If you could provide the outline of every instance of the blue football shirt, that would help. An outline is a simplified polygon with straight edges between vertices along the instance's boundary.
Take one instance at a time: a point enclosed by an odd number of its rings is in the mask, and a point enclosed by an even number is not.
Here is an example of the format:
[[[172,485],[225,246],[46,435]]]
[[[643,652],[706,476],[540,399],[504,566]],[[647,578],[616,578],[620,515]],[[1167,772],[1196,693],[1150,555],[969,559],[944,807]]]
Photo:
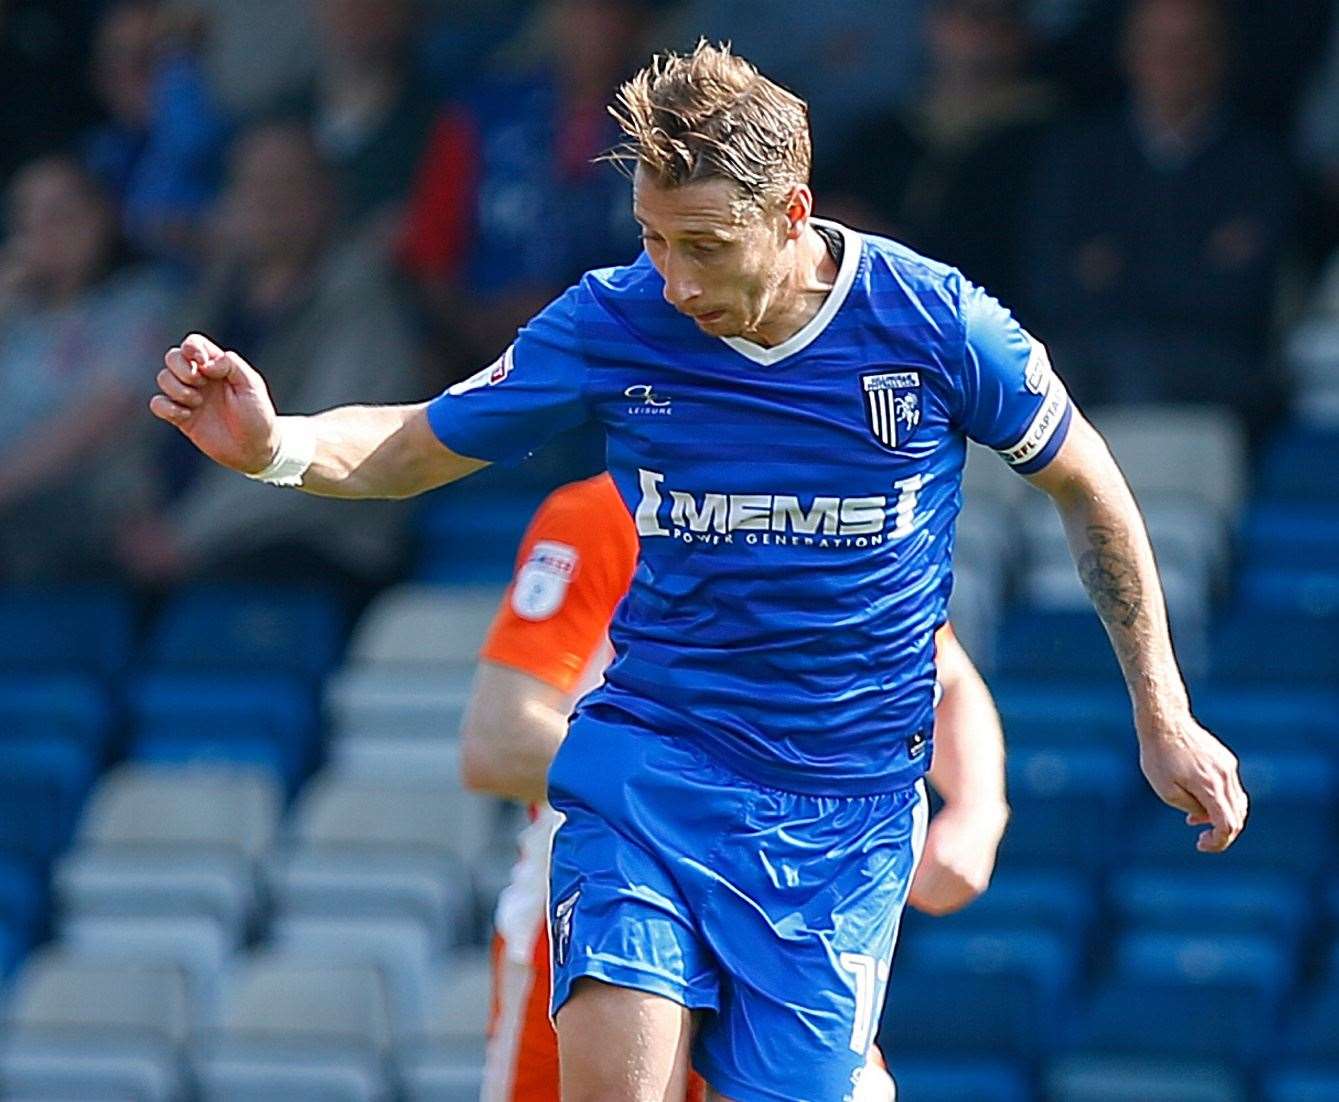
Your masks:
[[[844,241],[838,277],[820,311],[798,332],[775,348],[706,334],[663,300],[663,282],[645,254],[629,266],[591,272],[533,319],[497,363],[449,389],[429,405],[429,420],[440,441],[459,454],[492,461],[516,461],[562,430],[594,417],[606,429],[608,468],[637,525],[641,551],[631,587],[610,628],[615,654],[604,684],[582,702],[689,739],[757,783],[792,791],[851,795],[900,788],[925,772],[934,698],[934,633],[945,619],[966,437],[996,449],[1019,473],[1037,471],[1054,456],[1068,431],[1072,406],[1043,349],[1000,304],[956,272],[891,241],[823,222]]]

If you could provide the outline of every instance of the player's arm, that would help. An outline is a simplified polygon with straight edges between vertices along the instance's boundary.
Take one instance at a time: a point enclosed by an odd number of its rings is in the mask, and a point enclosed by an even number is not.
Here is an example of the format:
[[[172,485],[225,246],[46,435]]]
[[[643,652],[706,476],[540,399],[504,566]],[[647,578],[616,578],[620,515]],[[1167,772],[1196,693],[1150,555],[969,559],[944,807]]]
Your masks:
[[[1052,498],[1062,519],[1079,575],[1108,633],[1131,696],[1142,769],[1153,789],[1165,802],[1187,813],[1190,825],[1212,824],[1196,843],[1203,851],[1220,851],[1228,847],[1244,827],[1248,800],[1238,777],[1236,760],[1230,751],[1195,721],[1170,639],[1165,603],[1147,532],[1128,485],[1099,434],[1075,411],[1067,437],[1052,460],[1028,478]]]
[[[472,789],[527,802],[541,802],[546,795],[548,769],[567,730],[567,719],[573,703],[572,695],[529,673],[485,658],[480,661],[461,733],[461,774],[465,785]]]
[[[462,730],[462,778],[468,787],[530,802],[545,798],[548,768],[566,731],[568,715],[595,666],[606,654],[608,624],[629,584],[637,553],[636,534],[626,509],[608,476],[560,487],[539,507],[522,540],[513,578],[481,650],[479,666]]]
[[[934,915],[948,914],[968,904],[986,889],[993,873],[997,852],[1009,815],[1005,786],[1003,731],[990,691],[951,629],[944,629],[937,639],[937,671],[942,693],[936,710],[934,759],[928,777],[944,804],[930,823],[923,854],[911,887],[910,902],[919,909]]]
[[[428,421],[427,404],[341,407],[308,417],[277,417],[263,378],[235,352],[226,352],[206,338],[195,333],[167,353],[149,409],[158,417],[176,426],[207,456],[226,467],[251,475],[267,471],[278,458],[294,470],[290,483],[312,494],[350,498],[404,498],[455,480],[486,466],[486,462],[453,453],[439,441]]]

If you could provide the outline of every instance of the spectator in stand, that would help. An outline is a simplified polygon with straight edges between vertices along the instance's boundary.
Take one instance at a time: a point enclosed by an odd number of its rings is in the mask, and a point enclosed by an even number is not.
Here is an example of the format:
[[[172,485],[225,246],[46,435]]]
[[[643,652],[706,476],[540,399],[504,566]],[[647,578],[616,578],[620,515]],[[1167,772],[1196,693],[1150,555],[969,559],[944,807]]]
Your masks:
[[[1288,336],[1286,354],[1293,397],[1293,411],[1304,420],[1339,427],[1339,250],[1336,250],[1324,265],[1309,299]]]
[[[87,43],[93,20],[85,5],[61,0],[0,0],[0,190],[7,186],[12,174],[21,166],[64,145],[96,117],[96,108],[86,81],[78,79],[87,55]]]
[[[855,130],[842,155],[828,167],[832,177],[820,186],[832,209],[851,222],[901,238],[919,251],[946,259],[1008,303],[1018,301],[1018,230],[1035,149],[1056,108],[1056,96],[1047,84],[1029,75],[1030,34],[1020,0],[934,0],[927,17],[929,76],[923,93],[913,104],[870,118]]]
[[[930,0],[844,0],[837,4],[816,3],[788,5],[780,18],[777,6],[752,0],[689,0],[671,12],[657,31],[656,42],[683,51],[691,50],[699,37],[732,43],[733,48],[807,101],[816,142],[815,165],[830,165],[834,152],[845,147],[846,136],[863,115],[909,104],[921,86],[925,68],[923,23]]]
[[[385,217],[393,224],[409,187],[436,114],[434,99],[419,79],[413,61],[414,0],[311,0],[311,10],[317,31],[317,72],[308,90],[287,106],[308,121],[324,156],[335,168],[342,214],[351,225]]]
[[[1318,264],[1323,262],[1339,244],[1339,14],[1332,20],[1324,64],[1308,94],[1301,116],[1298,134],[1301,158],[1310,175],[1308,223],[1303,239],[1312,254],[1307,258]]]
[[[1122,48],[1130,101],[1122,113],[1065,129],[1037,159],[1028,226],[1027,289],[1038,329],[1047,333],[1077,397],[1094,402],[1182,401],[1227,403],[1257,421],[1280,400],[1266,357],[1281,252],[1292,221],[1293,188],[1284,153],[1275,141],[1234,118],[1225,98],[1229,33],[1224,11],[1216,0],[1137,0],[1127,17]]]
[[[234,150],[214,250],[199,298],[178,315],[177,324],[220,334],[263,366],[273,397],[287,408],[315,411],[352,401],[399,402],[424,393],[415,375],[416,352],[405,312],[392,287],[386,262],[363,239],[341,240],[336,234],[336,198],[332,174],[308,132],[295,123],[265,124],[241,136]],[[213,465],[201,469],[177,499],[123,542],[123,557],[129,569],[146,582],[165,583],[190,575],[225,575],[290,581],[332,576],[345,579],[355,594],[384,581],[398,565],[402,507],[384,502],[349,504],[297,494],[275,494],[271,488],[234,477]]]
[[[117,531],[151,508],[148,445],[152,424],[144,415],[143,364],[156,358],[163,336],[178,324],[167,288],[152,272],[134,263],[119,233],[114,207],[85,168],[67,157],[49,157],[30,163],[16,174],[6,196],[8,234],[0,251],[0,579],[29,581],[78,578],[104,572],[112,561]]]
[[[401,249],[405,267],[425,289],[451,340],[450,354],[461,364],[492,358],[512,339],[516,326],[587,269],[637,255],[638,231],[628,209],[626,183],[612,167],[594,160],[619,140],[618,130],[606,109],[617,83],[631,71],[646,27],[646,7],[638,0],[550,0],[539,8],[530,38],[539,45],[509,71],[484,80],[442,115],[418,176]]]
[[[281,103],[300,95],[310,85],[315,69],[311,0],[168,0],[176,25],[189,27],[200,44],[199,55],[208,83],[222,109],[233,119],[257,119],[276,109]]]
[[[212,101],[189,40],[174,33],[180,26],[156,0],[118,0],[107,8],[97,31],[93,62],[93,85],[108,118],[85,138],[85,159],[116,198],[127,235],[135,245],[152,255],[186,262],[198,248],[200,222],[216,191],[227,127]]]

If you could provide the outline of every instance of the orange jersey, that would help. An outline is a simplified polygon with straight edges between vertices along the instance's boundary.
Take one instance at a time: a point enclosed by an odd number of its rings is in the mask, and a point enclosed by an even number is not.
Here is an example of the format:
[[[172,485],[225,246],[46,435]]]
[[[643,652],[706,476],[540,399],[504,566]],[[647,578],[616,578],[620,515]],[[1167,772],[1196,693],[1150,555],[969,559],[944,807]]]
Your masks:
[[[596,656],[603,652],[609,623],[618,604],[628,590],[639,549],[634,524],[609,474],[560,487],[543,502],[526,532],[517,557],[514,577],[481,651],[481,657],[523,671],[566,693],[575,692]]]

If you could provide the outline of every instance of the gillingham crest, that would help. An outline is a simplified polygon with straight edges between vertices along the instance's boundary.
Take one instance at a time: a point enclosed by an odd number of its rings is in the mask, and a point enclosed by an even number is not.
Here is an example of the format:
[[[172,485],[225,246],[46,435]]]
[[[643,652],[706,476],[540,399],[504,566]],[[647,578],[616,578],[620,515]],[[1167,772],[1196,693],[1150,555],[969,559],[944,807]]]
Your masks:
[[[904,447],[914,434],[921,422],[921,379],[919,371],[897,371],[860,376],[867,423],[873,436],[886,448],[894,450]]]

